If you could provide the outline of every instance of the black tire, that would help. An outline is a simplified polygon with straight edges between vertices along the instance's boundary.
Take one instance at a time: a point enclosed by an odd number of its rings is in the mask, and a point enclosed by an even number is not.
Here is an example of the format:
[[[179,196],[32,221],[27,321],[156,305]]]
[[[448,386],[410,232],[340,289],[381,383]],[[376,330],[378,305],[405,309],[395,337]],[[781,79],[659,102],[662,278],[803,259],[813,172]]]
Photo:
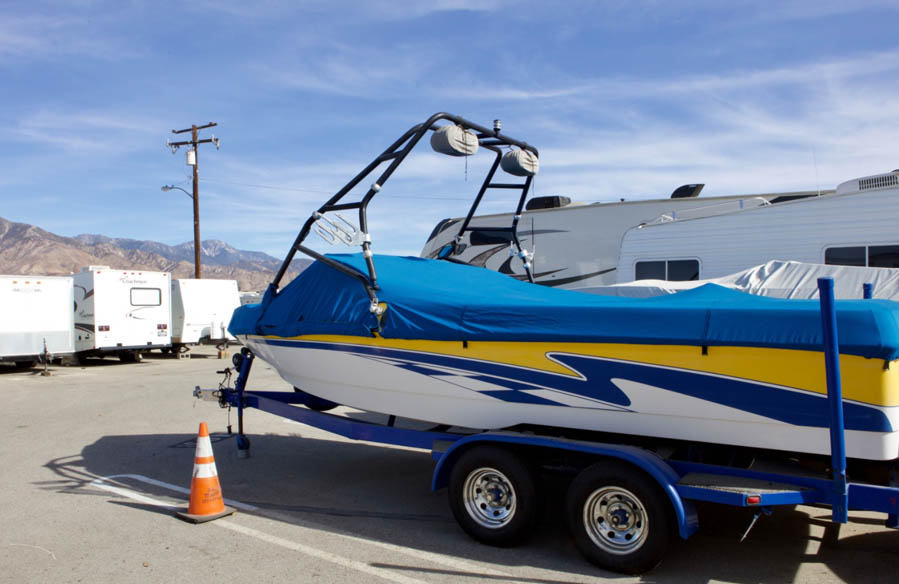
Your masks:
[[[668,497],[656,481],[632,465],[617,461],[602,461],[583,470],[570,485],[566,499],[566,518],[570,532],[579,551],[591,562],[605,569],[628,574],[639,574],[649,571],[660,563],[675,534],[673,510]]]
[[[310,394],[294,386],[294,391],[302,395],[303,401],[303,405],[312,410],[320,412],[324,412],[336,408],[339,404]]]
[[[532,534],[538,515],[537,491],[533,473],[520,458],[508,450],[493,446],[477,446],[463,454],[455,464],[450,475],[448,494],[450,507],[456,520],[465,532],[479,542],[500,547],[509,547],[521,543]]]
[[[36,364],[36,360],[24,360],[22,361],[15,361],[14,363],[16,368],[21,369],[29,369],[33,368]]]
[[[143,355],[138,351],[119,351],[117,355],[120,361],[124,363],[140,363],[143,359]]]

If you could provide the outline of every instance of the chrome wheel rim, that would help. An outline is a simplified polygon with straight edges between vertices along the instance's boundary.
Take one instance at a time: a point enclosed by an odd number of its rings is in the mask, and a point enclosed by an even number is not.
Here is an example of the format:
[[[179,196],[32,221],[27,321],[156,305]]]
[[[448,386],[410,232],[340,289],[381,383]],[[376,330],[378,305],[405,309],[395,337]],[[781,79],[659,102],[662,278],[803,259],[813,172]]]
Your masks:
[[[583,520],[586,531],[592,542],[605,552],[617,555],[629,554],[639,549],[645,543],[649,528],[648,518],[645,509],[639,499],[632,493],[626,489],[618,487],[607,487],[595,490],[587,499],[583,508]]]
[[[515,514],[517,505],[517,498],[514,488],[509,480],[504,474],[493,468],[483,467],[472,471],[467,477],[463,486],[464,505],[469,516],[479,525],[486,528],[493,529],[502,527],[509,523]]]

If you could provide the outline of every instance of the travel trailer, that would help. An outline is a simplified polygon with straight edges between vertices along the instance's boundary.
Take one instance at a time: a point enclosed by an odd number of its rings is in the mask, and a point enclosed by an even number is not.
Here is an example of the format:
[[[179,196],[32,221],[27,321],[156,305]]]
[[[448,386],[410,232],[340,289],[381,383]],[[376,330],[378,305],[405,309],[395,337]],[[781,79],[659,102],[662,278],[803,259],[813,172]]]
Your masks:
[[[233,312],[241,304],[237,282],[233,280],[203,279],[174,279],[171,285],[172,294],[171,298],[172,320],[171,340],[174,350],[182,352],[189,350],[189,345],[204,343],[224,345],[237,339],[226,331]]]
[[[79,357],[116,355],[123,361],[139,361],[143,353],[152,349],[163,349],[171,346],[171,313],[170,308],[171,288],[170,277],[168,273],[111,269],[107,266],[88,266],[73,275],[74,285],[74,311],[75,349]]]
[[[74,353],[73,326],[73,282],[71,277],[60,277],[13,275],[0,275],[0,361],[11,361],[22,367],[29,367],[39,360]]]
[[[621,237],[632,227],[655,220],[661,216],[673,218],[696,217],[710,217],[745,209],[764,207],[784,201],[815,196],[817,192],[807,192],[709,197],[698,197],[702,184],[681,186],[672,193],[671,198],[585,204],[571,203],[567,197],[540,197],[530,200],[517,223],[517,232],[522,248],[533,255],[534,282],[555,287],[574,288],[615,284]],[[509,254],[512,242],[508,229],[499,229],[513,223],[513,213],[473,216],[470,225],[457,244],[453,260],[480,266],[523,279],[525,275],[522,260]],[[453,243],[464,220],[457,218],[443,220],[436,226],[421,253],[422,257],[435,258],[446,245]]]
[[[644,279],[681,280],[718,278],[776,259],[809,263],[878,268],[899,268],[899,209],[895,203],[899,198],[899,171],[845,181],[832,194],[731,212],[713,217],[688,218],[660,217],[654,221],[628,229],[621,242],[616,281],[621,283]]]

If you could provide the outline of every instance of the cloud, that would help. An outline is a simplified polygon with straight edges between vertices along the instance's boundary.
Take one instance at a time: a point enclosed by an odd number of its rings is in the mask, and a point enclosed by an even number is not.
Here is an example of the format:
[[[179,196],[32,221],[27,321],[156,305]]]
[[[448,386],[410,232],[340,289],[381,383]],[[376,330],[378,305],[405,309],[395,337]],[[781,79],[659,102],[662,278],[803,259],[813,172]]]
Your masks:
[[[77,5],[56,4],[46,11],[53,16],[36,11],[21,14],[8,7],[0,11],[0,56],[5,57],[7,65],[13,62],[22,63],[49,58],[84,57],[104,61],[115,61],[131,59],[142,53],[112,31],[115,27],[107,27],[106,23],[117,20],[116,14],[105,15],[101,11],[89,13]]]
[[[71,153],[93,155],[100,152],[109,153],[120,153],[131,152],[145,148],[147,143],[142,140],[135,139],[136,135],[161,135],[163,126],[162,122],[145,116],[126,113],[87,111],[70,112],[40,111],[29,115],[18,121],[16,125],[0,130],[2,134],[13,140],[39,144],[61,149]]]

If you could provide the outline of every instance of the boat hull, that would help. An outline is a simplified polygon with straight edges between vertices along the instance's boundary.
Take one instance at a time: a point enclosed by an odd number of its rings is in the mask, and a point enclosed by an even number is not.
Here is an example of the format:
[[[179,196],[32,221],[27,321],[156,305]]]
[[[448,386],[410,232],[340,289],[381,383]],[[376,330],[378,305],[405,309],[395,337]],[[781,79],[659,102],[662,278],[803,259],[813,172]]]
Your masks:
[[[526,424],[829,455],[828,414],[822,355],[814,352],[730,347],[640,346],[582,343],[520,343],[405,341],[355,337],[301,337],[289,339],[248,335],[242,339],[259,357],[272,365],[286,382],[320,398],[356,408],[438,423],[487,430]],[[899,457],[899,388],[896,363],[885,369],[883,361],[843,355],[844,397],[848,457],[885,461]]]

